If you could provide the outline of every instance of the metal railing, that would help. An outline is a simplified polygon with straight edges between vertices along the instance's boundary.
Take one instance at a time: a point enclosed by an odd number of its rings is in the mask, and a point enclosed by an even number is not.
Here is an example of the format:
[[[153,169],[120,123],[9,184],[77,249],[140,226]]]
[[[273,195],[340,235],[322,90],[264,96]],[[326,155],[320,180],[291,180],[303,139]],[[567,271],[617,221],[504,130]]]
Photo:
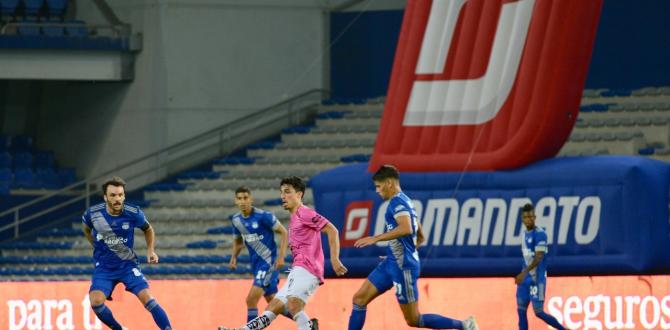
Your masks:
[[[0,213],[0,220],[13,215],[13,222],[0,227],[0,234],[12,229],[14,239],[19,237],[19,226],[84,199],[86,207],[90,207],[90,201],[94,188],[110,175],[120,175],[128,182],[142,182],[147,184],[159,181],[179,172],[236,150],[250,143],[278,133],[284,128],[297,124],[307,119],[317,111],[316,106],[329,95],[329,90],[315,89],[303,93],[281,102],[172,145],[70,185],[17,206]],[[67,200],[25,216],[21,216],[27,209],[56,196],[68,196]]]

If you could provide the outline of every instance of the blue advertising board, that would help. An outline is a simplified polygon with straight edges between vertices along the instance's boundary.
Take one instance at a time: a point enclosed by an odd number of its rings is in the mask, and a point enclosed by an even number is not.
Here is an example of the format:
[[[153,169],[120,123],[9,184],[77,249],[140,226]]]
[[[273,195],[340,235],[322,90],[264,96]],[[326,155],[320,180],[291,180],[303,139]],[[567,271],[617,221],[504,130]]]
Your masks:
[[[505,276],[515,274],[521,269],[521,250],[522,224],[520,218],[520,208],[529,201],[535,205],[538,225],[547,231],[549,242],[549,275],[644,274],[659,272],[670,267],[670,246],[668,212],[668,186],[670,182],[670,167],[667,163],[639,157],[622,156],[558,158],[544,161],[512,171],[451,173],[401,173],[401,188],[413,201],[427,241],[420,249],[423,276]],[[383,243],[363,249],[352,247],[356,239],[384,232],[384,214],[387,204],[376,194],[366,164],[356,164],[322,172],[310,180],[317,210],[333,222],[339,230],[342,247],[341,257],[353,276],[365,276],[386,252]]]

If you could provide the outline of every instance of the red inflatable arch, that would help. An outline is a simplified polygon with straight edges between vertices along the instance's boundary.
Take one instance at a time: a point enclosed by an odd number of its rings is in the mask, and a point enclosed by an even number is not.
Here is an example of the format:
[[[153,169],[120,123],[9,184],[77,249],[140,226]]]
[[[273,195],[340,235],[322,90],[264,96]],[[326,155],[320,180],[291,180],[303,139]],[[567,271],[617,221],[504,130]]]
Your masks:
[[[567,140],[577,116],[603,0],[409,0],[404,17],[383,116],[369,170],[374,171],[382,164],[392,163],[404,171],[447,171],[511,169],[554,156]]]

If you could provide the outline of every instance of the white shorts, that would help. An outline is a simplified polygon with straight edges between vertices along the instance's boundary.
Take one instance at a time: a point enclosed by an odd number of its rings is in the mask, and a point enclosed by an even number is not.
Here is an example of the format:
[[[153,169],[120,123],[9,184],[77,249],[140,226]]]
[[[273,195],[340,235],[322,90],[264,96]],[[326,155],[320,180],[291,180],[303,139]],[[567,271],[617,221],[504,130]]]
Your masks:
[[[275,297],[285,304],[287,304],[288,297],[293,297],[301,299],[306,304],[311,296],[314,294],[320,283],[319,279],[302,267],[297,266],[291,269],[286,281],[281,288]]]

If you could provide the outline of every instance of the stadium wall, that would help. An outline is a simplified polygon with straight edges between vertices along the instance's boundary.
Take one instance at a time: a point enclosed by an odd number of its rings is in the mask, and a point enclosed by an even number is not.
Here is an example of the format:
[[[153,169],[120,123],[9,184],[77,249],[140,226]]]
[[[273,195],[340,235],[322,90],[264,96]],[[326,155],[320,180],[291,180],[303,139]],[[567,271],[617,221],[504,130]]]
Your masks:
[[[670,276],[617,276],[595,277],[549,277],[545,308],[568,328],[591,329],[670,329]],[[90,330],[103,328],[90,309],[87,294],[89,282],[48,282],[0,283],[0,328],[9,330],[40,329],[67,329]],[[481,329],[517,330],[515,285],[513,278],[479,278],[421,279],[418,284],[422,311],[463,319],[470,315],[476,316]],[[250,280],[161,280],[151,282],[152,293],[167,312],[175,329],[213,329],[220,325],[239,326],[246,320],[246,305],[244,301],[250,284]],[[321,330],[341,329],[347,324],[353,295],[361,284],[363,279],[331,279],[318,289],[306,308],[308,314],[319,319]],[[151,329],[155,327],[149,314],[134,296],[118,286],[107,304],[121,323],[131,329]],[[405,323],[393,294],[386,292],[368,307],[365,329],[411,329]],[[296,326],[286,318],[280,316],[270,329],[289,329]],[[547,329],[546,325],[532,315],[532,311],[528,311],[531,329]]]
[[[268,1],[137,1],[109,1],[121,20],[132,24],[133,30],[143,34],[143,50],[137,54],[134,81],[126,83],[44,82],[37,119],[34,123],[38,147],[54,151],[65,166],[75,166],[81,176],[100,172],[228,122],[257,109],[274,104],[307,90],[324,86],[321,58],[324,39],[324,15],[314,2],[296,1],[276,5]],[[99,16],[91,1],[78,1],[78,11],[82,18],[95,23]]]

